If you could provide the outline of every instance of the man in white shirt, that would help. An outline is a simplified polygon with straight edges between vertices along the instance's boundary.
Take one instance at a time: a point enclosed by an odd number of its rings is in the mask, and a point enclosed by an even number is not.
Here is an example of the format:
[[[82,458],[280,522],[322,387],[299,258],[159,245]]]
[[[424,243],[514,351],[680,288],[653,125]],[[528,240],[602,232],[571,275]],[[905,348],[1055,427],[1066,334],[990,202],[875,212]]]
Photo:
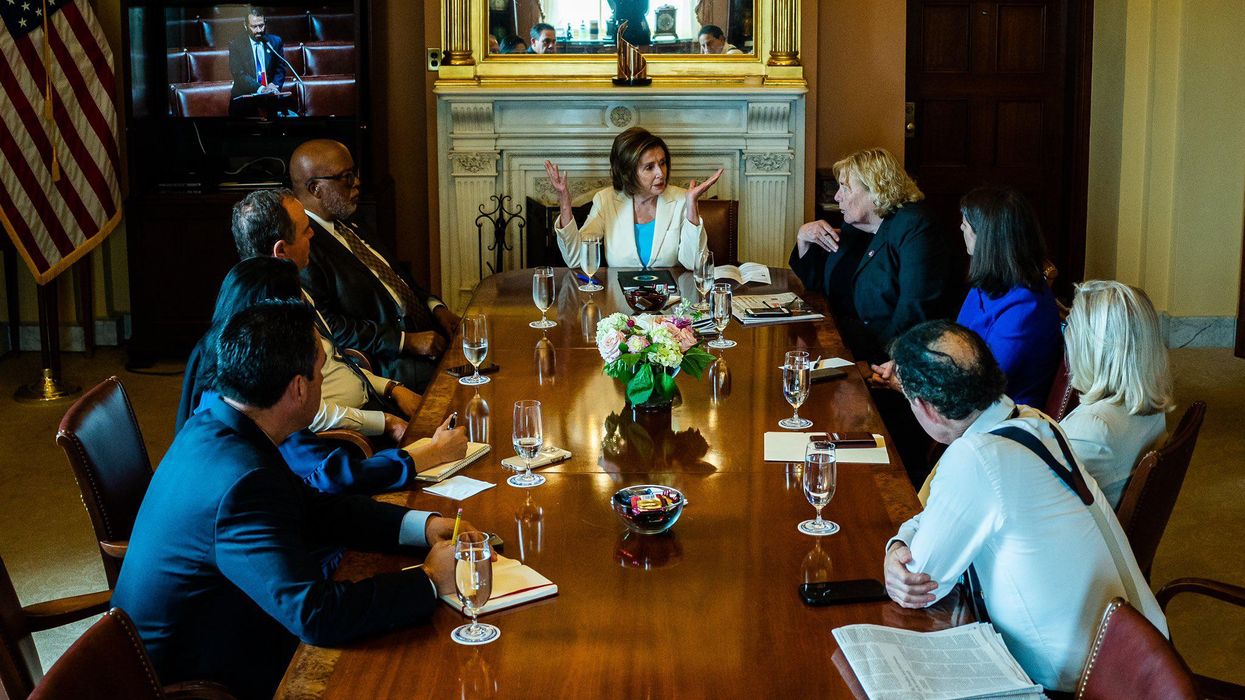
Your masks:
[[[1109,599],[1123,596],[1166,635],[1165,619],[1138,567],[1107,499],[1071,456],[1059,427],[1032,408],[1015,405],[1003,392],[1007,381],[983,341],[974,332],[948,321],[930,321],[915,327],[893,342],[891,352],[901,386],[919,423],[934,439],[949,445],[941,460],[925,510],[902,525],[898,533],[887,545],[885,572],[888,594],[901,606],[915,608],[930,605],[948,593],[966,571],[975,570],[990,619],[1032,680],[1051,690],[1072,691],[1091,644],[1095,627]]]
[[[316,300],[337,344],[369,354],[380,373],[422,393],[459,320],[441,300],[429,294],[398,266],[392,256],[354,220],[360,194],[360,180],[349,150],[339,142],[319,139],[301,144],[291,156],[290,174],[294,192],[302,204],[315,234],[308,265],[302,271],[303,286]]]
[[[726,41],[726,37],[720,27],[710,24],[702,27],[698,35],[698,43],[701,54],[720,54],[731,55],[744,54],[741,50]]]

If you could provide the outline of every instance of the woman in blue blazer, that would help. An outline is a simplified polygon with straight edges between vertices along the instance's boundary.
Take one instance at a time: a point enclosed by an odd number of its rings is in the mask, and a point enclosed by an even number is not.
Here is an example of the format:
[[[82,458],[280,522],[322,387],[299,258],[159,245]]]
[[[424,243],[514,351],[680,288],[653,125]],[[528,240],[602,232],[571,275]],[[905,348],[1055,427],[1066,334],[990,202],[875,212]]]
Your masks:
[[[1039,223],[1031,206],[1019,192],[1010,188],[982,187],[969,192],[961,199],[962,229],[966,248],[971,258],[969,270],[970,289],[960,309],[956,322],[973,330],[983,338],[1008,379],[1007,393],[1016,403],[1038,407],[1044,406],[1051,382],[1062,355],[1062,339],[1058,307],[1043,273],[1047,257]],[[891,381],[891,363],[873,368],[878,380]]]

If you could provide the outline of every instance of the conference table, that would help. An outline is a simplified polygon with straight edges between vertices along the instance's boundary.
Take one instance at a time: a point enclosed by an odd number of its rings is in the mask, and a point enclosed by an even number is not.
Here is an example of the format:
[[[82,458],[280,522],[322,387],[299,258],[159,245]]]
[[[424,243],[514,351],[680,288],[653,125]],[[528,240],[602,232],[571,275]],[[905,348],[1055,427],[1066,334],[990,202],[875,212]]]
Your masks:
[[[582,293],[571,270],[557,269],[555,304],[548,313],[558,326],[542,331],[528,326],[541,315],[531,300],[531,270],[498,273],[480,282],[467,311],[487,314],[490,328],[490,358],[500,367],[487,384],[472,388],[439,370],[409,428],[428,435],[454,410],[473,441],[490,443],[492,452],[459,473],[497,485],[461,502],[414,490],[381,495],[378,499],[451,515],[460,506],[473,526],[502,535],[505,555],[519,559],[558,584],[558,595],[485,616],[503,632],[497,642],[472,648],[451,642],[450,631],[465,620],[458,610],[442,604],[427,623],[331,649],[301,645],[278,691],[277,698],[672,697],[852,697],[854,693],[830,660],[837,647],[830,630],[846,624],[871,623],[929,632],[965,622],[967,613],[953,594],[928,610],[905,610],[890,602],[809,608],[797,595],[800,583],[882,577],[883,544],[920,505],[892,447],[889,464],[839,464],[837,490],[824,515],[842,527],[828,538],[802,535],[795,526],[814,514],[801,489],[800,465],[763,461],[764,434],[792,412],[782,395],[779,366],[787,349],[805,349],[813,356],[851,358],[824,303],[786,270],[771,269],[772,284],[735,291],[754,295],[792,290],[826,315],[826,320],[744,328],[733,320],[725,332],[738,346],[713,352],[717,360],[701,379],[679,375],[680,400],[666,413],[632,415],[620,383],[604,375],[595,342],[595,322],[613,312],[629,313],[612,270],[600,270],[604,292]],[[850,367],[844,376],[816,382],[799,414],[814,421],[813,431],[886,431],[860,373]],[[547,483],[527,490],[508,486],[501,460],[512,455],[512,405],[523,398],[541,400],[546,441],[573,452],[569,460],[540,469]],[[688,505],[671,531],[654,537],[629,534],[608,503],[615,490],[632,484],[664,484],[684,492]],[[401,556],[350,552],[337,576],[354,579],[416,563]],[[455,336],[442,366],[462,364],[461,341]],[[676,274],[681,292],[695,295],[690,273]]]

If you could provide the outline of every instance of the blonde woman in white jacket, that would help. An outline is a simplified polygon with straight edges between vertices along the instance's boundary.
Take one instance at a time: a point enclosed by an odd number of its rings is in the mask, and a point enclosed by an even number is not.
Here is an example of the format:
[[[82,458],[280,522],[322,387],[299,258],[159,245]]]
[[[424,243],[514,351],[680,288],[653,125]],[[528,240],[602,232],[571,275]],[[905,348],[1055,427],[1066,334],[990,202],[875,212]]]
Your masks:
[[[670,160],[668,147],[662,139],[641,128],[633,127],[615,137],[610,156],[612,186],[595,193],[591,210],[582,228],[575,223],[566,176],[549,160],[545,164],[550,183],[558,195],[560,215],[555,227],[561,252],[568,266],[579,267],[582,251],[581,242],[586,239],[602,238],[606,265],[616,267],[675,267],[694,268],[700,254],[706,247],[706,236],[697,206],[698,198],[721,177],[722,169],[699,184],[693,179],[685,189],[668,184]]]

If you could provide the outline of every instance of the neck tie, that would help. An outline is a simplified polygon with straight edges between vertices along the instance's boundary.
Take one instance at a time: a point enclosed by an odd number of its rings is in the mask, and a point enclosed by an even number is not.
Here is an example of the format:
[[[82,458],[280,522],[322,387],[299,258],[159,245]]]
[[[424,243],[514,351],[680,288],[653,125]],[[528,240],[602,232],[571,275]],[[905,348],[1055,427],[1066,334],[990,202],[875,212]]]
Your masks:
[[[357,259],[367,267],[387,286],[398,296],[402,309],[411,323],[407,323],[408,330],[436,330],[437,326],[431,312],[406,283],[393,269],[390,265],[371,250],[352,229],[349,225],[339,221],[334,221],[335,232],[341,236]]]

